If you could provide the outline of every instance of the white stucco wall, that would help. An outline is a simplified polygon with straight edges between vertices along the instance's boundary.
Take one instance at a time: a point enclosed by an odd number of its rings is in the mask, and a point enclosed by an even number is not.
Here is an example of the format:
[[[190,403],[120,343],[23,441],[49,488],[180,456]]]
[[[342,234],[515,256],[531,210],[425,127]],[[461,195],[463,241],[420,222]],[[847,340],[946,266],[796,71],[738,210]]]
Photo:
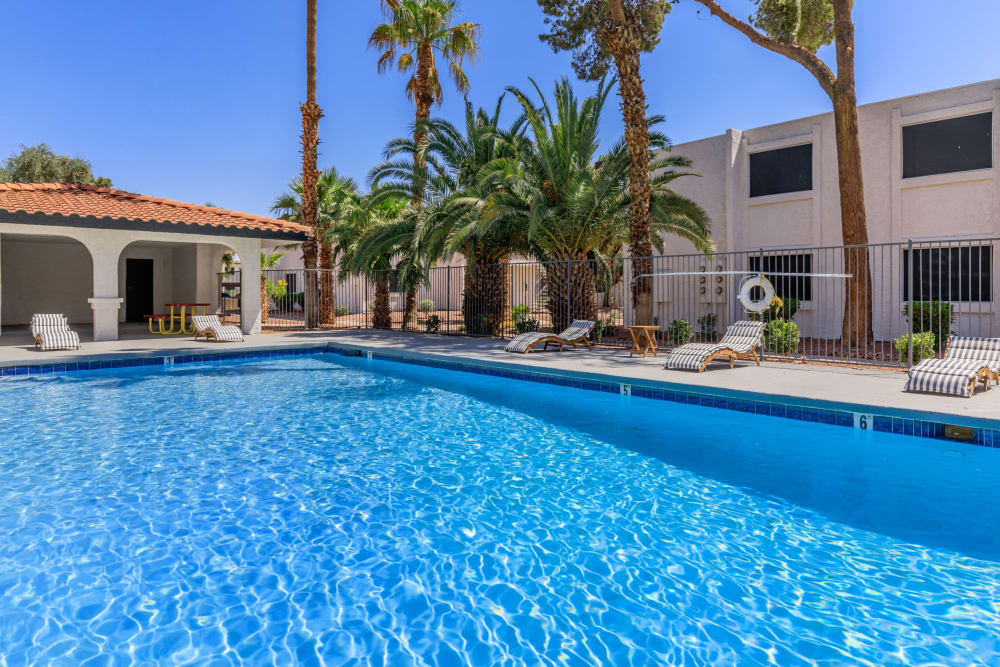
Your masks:
[[[858,108],[869,239],[873,243],[1000,237],[1000,79],[865,105]],[[675,145],[672,152],[690,157],[700,177],[675,180],[671,187],[701,204],[711,216],[713,238],[720,252],[758,249],[773,250],[838,245],[842,243],[836,148],[832,112],[746,130],[729,130],[721,135]],[[985,112],[993,111],[993,167],[989,169],[902,179],[902,128],[907,125]],[[813,189],[808,191],[749,198],[749,154],[805,143],[813,144]],[[884,339],[898,334],[901,300],[901,252],[897,247],[874,251],[872,258],[876,337]],[[797,322],[812,335],[839,337],[840,291],[814,281],[814,302],[803,304]],[[959,305],[958,331],[975,334],[986,331],[1000,334],[1000,323],[991,303]],[[656,289],[661,316],[674,318],[679,310],[675,300],[686,297],[685,316],[692,320],[706,312],[718,312],[721,307],[698,300],[693,281],[683,296],[671,297],[668,289]],[[838,271],[839,252],[825,251],[814,254],[814,271]],[[691,252],[691,244],[677,239],[667,239],[668,253]],[[994,261],[994,291],[1000,289],[1000,267]],[[983,317],[992,322],[984,329]],[[727,293],[736,289],[726,283]]]
[[[27,325],[34,313],[63,313],[73,324],[90,323],[92,313],[87,299],[92,295],[92,272],[91,259],[86,247],[79,243],[58,239],[54,242],[26,241],[7,236],[0,245],[0,321],[4,326]]]

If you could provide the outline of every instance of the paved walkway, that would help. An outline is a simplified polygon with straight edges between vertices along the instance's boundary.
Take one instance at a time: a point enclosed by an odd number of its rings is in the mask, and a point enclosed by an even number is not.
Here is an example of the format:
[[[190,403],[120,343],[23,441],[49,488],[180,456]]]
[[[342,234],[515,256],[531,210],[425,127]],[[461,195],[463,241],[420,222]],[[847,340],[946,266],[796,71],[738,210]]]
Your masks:
[[[751,392],[786,399],[805,399],[832,402],[840,409],[863,411],[866,406],[961,416],[973,419],[1000,420],[1000,388],[976,393],[972,399],[908,393],[903,391],[906,375],[900,371],[880,369],[856,369],[833,366],[775,362],[765,362],[760,368],[744,362],[730,370],[726,364],[716,364],[704,373],[663,370],[663,357],[629,358],[627,350],[571,350],[510,354],[503,351],[504,342],[495,340],[367,330],[347,330],[328,332],[293,332],[247,336],[246,342],[229,344],[195,341],[189,336],[151,336],[132,331],[115,342],[85,342],[81,351],[41,353],[35,350],[25,332],[5,332],[0,339],[0,366],[34,363],[52,363],[62,360],[101,355],[161,355],[167,352],[181,353],[330,343],[408,355],[428,355],[494,365],[523,366],[565,374],[584,374],[616,382],[627,381],[667,383],[725,391]]]

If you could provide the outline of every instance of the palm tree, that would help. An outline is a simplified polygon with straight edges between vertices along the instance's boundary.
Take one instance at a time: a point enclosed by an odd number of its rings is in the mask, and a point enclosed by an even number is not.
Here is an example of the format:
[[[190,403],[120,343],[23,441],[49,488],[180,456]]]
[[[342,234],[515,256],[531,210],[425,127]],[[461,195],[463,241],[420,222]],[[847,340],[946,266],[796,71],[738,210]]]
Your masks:
[[[303,244],[303,260],[306,271],[306,291],[315,293],[311,269],[316,269],[319,230],[317,218],[318,212],[317,183],[319,174],[317,166],[318,144],[318,124],[324,113],[317,102],[316,89],[316,52],[317,0],[307,0],[307,24],[306,47],[307,75],[307,100],[300,107],[302,118],[302,133],[301,216],[300,222],[313,230],[312,234]],[[315,322],[315,313],[312,307],[312,299],[307,299],[306,318],[306,326],[313,326]]]
[[[316,184],[317,211],[315,227],[316,233],[315,239],[319,249],[319,269],[320,323],[329,326],[335,323],[335,302],[333,261],[334,255],[332,245],[327,239],[327,229],[338,222],[351,217],[360,205],[360,196],[357,184],[352,178],[342,176],[332,167],[319,174]],[[289,191],[277,197],[271,210],[283,219],[298,222],[302,219],[303,181],[297,178],[290,186]]]
[[[369,240],[364,248],[362,244],[381,228],[396,223],[406,205],[406,200],[383,195],[375,196],[370,194],[361,198],[360,204],[351,215],[341,219],[325,230],[324,238],[332,245],[334,254],[339,260],[339,278],[342,282],[351,276],[360,276],[374,283],[375,288],[372,326],[376,328],[391,328],[390,282],[393,272],[391,251],[379,253],[371,252],[372,245]]]
[[[562,329],[574,318],[593,319],[596,315],[594,260],[628,239],[630,201],[628,148],[621,140],[605,156],[598,155],[598,125],[612,82],[601,82],[595,95],[580,102],[566,79],[556,83],[553,108],[532,80],[541,101],[539,107],[517,88],[509,88],[522,106],[532,137],[515,143],[516,159],[497,159],[480,172],[481,187],[490,191],[489,206],[485,207],[480,225],[510,229],[509,234],[522,234],[532,255],[547,263],[544,272],[550,312],[555,329]],[[669,190],[670,182],[691,173],[677,170],[690,166],[690,161],[679,155],[652,162],[651,169],[660,174],[651,178],[651,222],[654,244],[662,249],[662,235],[671,234],[686,238],[702,251],[712,251],[708,216],[696,203]],[[668,142],[662,134],[651,131],[650,138],[653,148],[667,148]],[[661,117],[649,118],[650,127],[663,122]]]
[[[442,103],[443,93],[436,59],[440,55],[450,72],[458,90],[463,93],[469,90],[469,80],[463,68],[467,61],[471,62],[479,53],[477,40],[480,25],[470,22],[452,23],[456,0],[382,0],[382,7],[388,22],[378,25],[369,38],[369,47],[379,50],[378,73],[384,73],[394,65],[398,71],[409,75],[405,89],[408,98],[415,102],[416,108],[413,141],[416,146],[421,146],[426,140],[426,122],[429,118],[431,106]],[[404,323],[416,314],[415,287],[407,293],[407,305],[412,303],[414,312],[404,315]],[[411,205],[419,208],[423,203],[423,192],[419,189],[412,194]],[[415,167],[423,167],[423,154],[417,150],[414,154]]]
[[[386,149],[384,162],[373,169],[370,175],[373,186],[401,197],[412,198],[414,191],[423,192],[424,207],[434,209],[425,217],[419,242],[427,261],[446,259],[458,252],[466,258],[462,309],[467,333],[500,335],[509,303],[509,261],[511,252],[518,249],[517,240],[500,236],[500,227],[479,235],[478,221],[488,194],[479,189],[478,176],[482,168],[500,157],[513,157],[512,148],[523,129],[523,118],[517,119],[506,131],[498,126],[504,96],[501,95],[492,111],[476,109],[466,100],[464,126],[460,128],[444,119],[431,119],[426,124],[426,142],[420,147],[412,139],[401,138],[391,141]],[[423,160],[416,159],[421,151]]]

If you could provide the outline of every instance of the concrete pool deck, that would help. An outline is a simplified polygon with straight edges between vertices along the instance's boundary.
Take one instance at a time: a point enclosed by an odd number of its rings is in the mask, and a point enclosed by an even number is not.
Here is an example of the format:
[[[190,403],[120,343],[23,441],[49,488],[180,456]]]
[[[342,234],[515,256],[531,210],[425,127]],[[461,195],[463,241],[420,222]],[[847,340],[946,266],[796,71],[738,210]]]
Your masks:
[[[933,413],[989,420],[1000,420],[1000,390],[977,391],[973,399],[903,392],[906,374],[897,370],[764,361],[761,367],[739,361],[733,370],[725,364],[714,364],[704,373],[663,370],[663,357],[629,358],[627,349],[586,350],[582,348],[524,354],[504,353],[504,342],[498,340],[371,330],[304,331],[247,335],[245,343],[214,343],[194,340],[189,336],[150,336],[146,330],[126,330],[119,341],[89,342],[85,332],[81,351],[38,352],[26,332],[5,330],[0,338],[0,366],[57,363],[96,357],[121,358],[136,355],[196,354],[266,348],[331,344],[397,355],[409,355],[566,374],[580,374],[607,381],[630,383],[670,383],[694,390],[717,390],[754,393],[769,397],[830,402],[846,407],[857,406]]]

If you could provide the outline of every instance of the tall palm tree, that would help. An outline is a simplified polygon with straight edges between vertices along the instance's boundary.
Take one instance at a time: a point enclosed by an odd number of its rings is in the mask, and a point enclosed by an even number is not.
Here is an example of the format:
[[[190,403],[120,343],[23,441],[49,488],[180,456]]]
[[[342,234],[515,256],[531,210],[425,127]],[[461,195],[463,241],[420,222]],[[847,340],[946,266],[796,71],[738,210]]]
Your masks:
[[[425,218],[422,228],[423,237],[419,242],[428,261],[447,259],[457,252],[466,258],[462,309],[466,328],[469,333],[499,335],[509,306],[509,255],[518,249],[517,240],[501,236],[499,227],[479,235],[478,220],[488,195],[479,190],[478,176],[483,167],[501,157],[512,157],[516,137],[522,133],[523,118],[518,119],[507,129],[499,128],[499,120],[504,96],[501,95],[492,111],[476,109],[466,100],[464,124],[461,128],[444,119],[432,119],[427,122],[427,141],[419,147],[412,139],[401,138],[391,141],[386,149],[384,162],[373,169],[370,176],[374,186],[410,199],[415,191],[422,191],[425,204],[433,209]],[[417,152],[423,152],[424,161],[416,160]]]
[[[312,234],[303,244],[303,260],[306,271],[305,289],[314,293],[314,271],[317,267],[317,257],[319,243],[317,185],[319,174],[317,166],[318,144],[318,124],[324,113],[317,102],[316,87],[316,54],[317,0],[307,0],[306,60],[307,70],[307,99],[300,107],[302,118],[302,173],[300,177],[301,183],[301,223],[312,228]],[[306,326],[315,325],[316,314],[312,307],[313,298],[307,300],[306,317]]]
[[[314,238],[319,248],[319,277],[318,282],[320,307],[319,320],[324,326],[335,324],[335,296],[334,285],[333,248],[328,238],[327,230],[333,225],[354,215],[360,204],[360,196],[357,184],[352,178],[342,176],[332,167],[319,174],[316,183],[316,194],[317,206]],[[271,210],[283,219],[298,222],[303,219],[303,181],[299,178],[294,181],[287,192],[277,197]]]
[[[554,109],[532,80],[541,101],[537,106],[517,88],[509,88],[523,108],[531,137],[515,144],[516,159],[497,159],[480,172],[481,186],[491,191],[489,206],[485,208],[480,225],[512,229],[509,233],[523,235],[532,255],[547,263],[544,273],[553,325],[561,330],[574,318],[592,319],[597,315],[593,259],[628,239],[630,201],[628,148],[621,140],[606,155],[598,155],[598,125],[612,83],[601,82],[595,95],[580,101],[574,94],[567,79],[555,84]],[[654,243],[662,249],[662,235],[670,234],[689,239],[699,250],[712,251],[708,214],[695,203],[670,190],[668,186],[674,180],[691,174],[680,170],[691,165],[683,156],[671,156],[651,163],[651,169],[660,174],[651,178],[651,223]],[[661,133],[649,133],[653,148],[667,148],[668,142]],[[663,122],[661,117],[649,118],[650,127]]]
[[[382,0],[382,7],[388,21],[377,26],[369,39],[369,47],[379,50],[378,73],[383,73],[393,66],[399,71],[409,75],[405,89],[408,98],[415,102],[416,110],[413,140],[418,147],[426,141],[426,122],[429,118],[431,106],[442,103],[443,95],[437,60],[440,55],[446,65],[458,90],[463,93],[469,90],[469,81],[463,66],[477,57],[479,52],[478,43],[479,25],[471,22],[453,23],[456,0]],[[413,312],[403,316],[407,323],[415,313],[416,303],[414,287],[407,294],[407,309],[412,302]],[[415,208],[423,205],[422,191],[417,190],[410,201]],[[422,151],[417,151],[414,156],[416,166],[423,167]]]

